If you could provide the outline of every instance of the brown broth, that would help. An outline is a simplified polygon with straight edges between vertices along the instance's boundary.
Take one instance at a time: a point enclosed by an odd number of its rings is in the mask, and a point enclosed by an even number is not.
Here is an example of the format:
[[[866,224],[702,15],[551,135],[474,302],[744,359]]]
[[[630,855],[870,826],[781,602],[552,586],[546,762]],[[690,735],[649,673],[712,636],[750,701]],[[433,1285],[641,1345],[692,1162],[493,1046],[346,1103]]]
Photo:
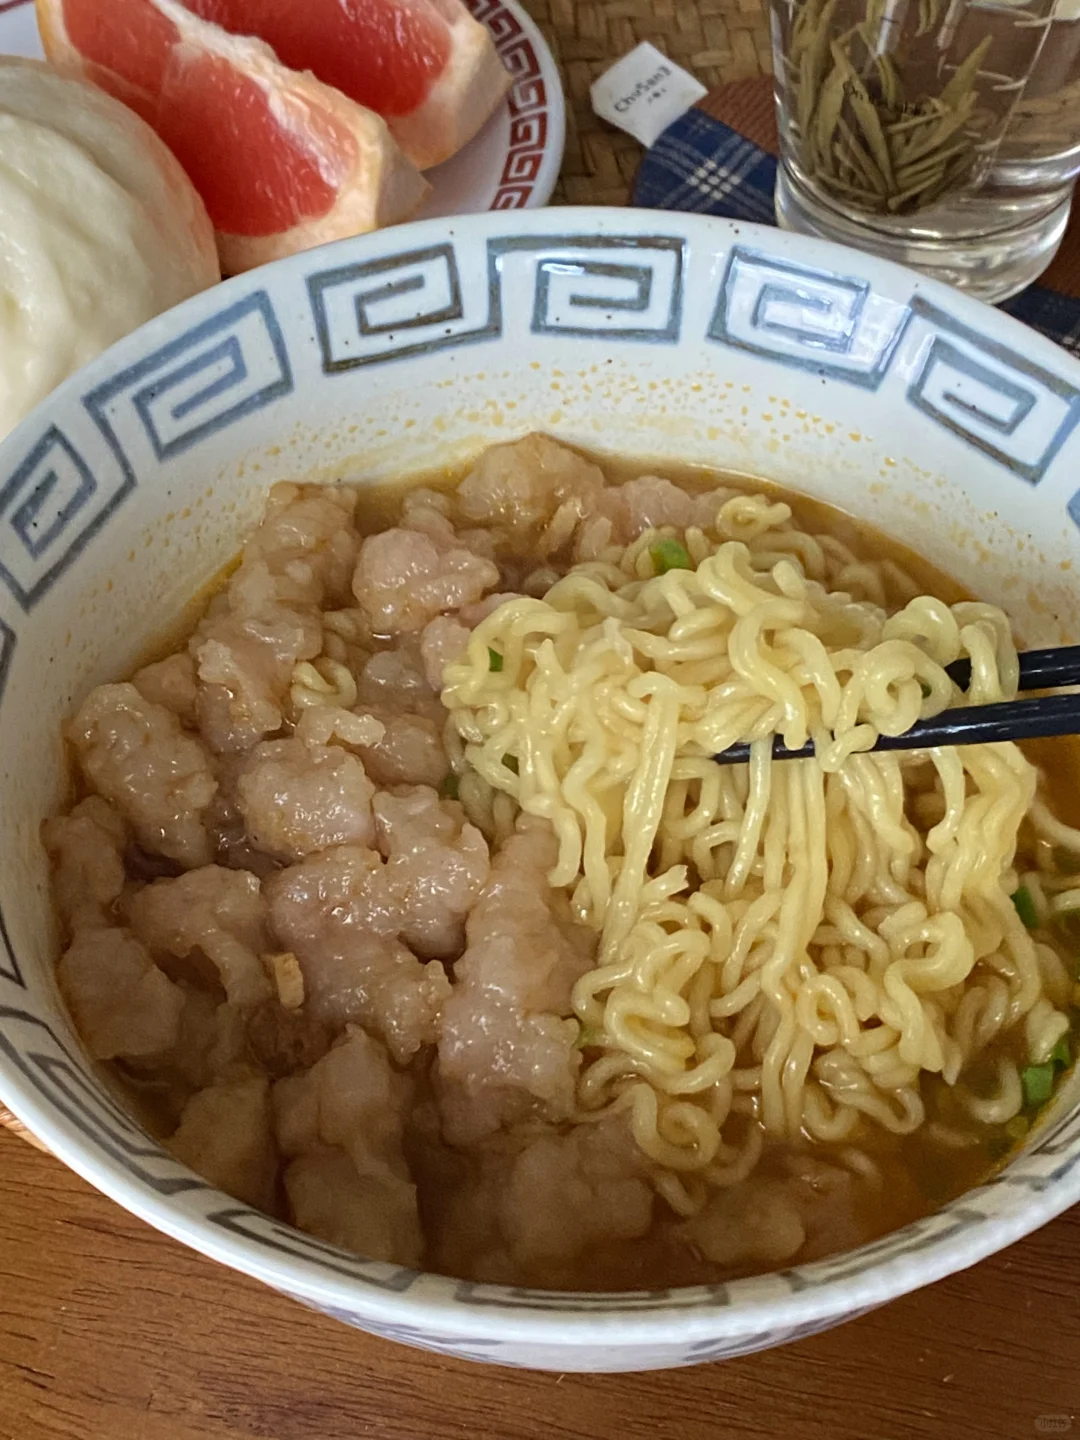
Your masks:
[[[848,1141],[839,1146],[770,1144],[752,1178],[783,1183],[793,1167],[831,1158],[842,1166],[845,1152],[854,1147],[871,1156],[884,1181],[880,1189],[858,1186],[849,1204],[825,1209],[796,1259],[810,1260],[874,1239],[925,1214],[987,1178],[1019,1143],[1000,1127],[980,1126],[954,1115],[947,1088],[937,1077],[923,1075],[922,1092],[929,1114],[971,1132],[972,1144],[953,1149],[935,1141],[925,1127],[907,1137],[885,1132],[863,1120]],[[905,545],[835,507],[745,475],[715,470],[590,454],[612,479],[619,481],[654,472],[693,492],[724,485],[766,495],[789,504],[798,523],[809,531],[834,535],[862,561],[888,560],[907,573],[921,590],[953,603],[971,597],[965,589]],[[670,1218],[654,1225],[648,1237],[629,1246],[597,1246],[572,1282],[579,1288],[629,1288],[717,1282],[744,1272],[737,1267],[720,1267],[695,1256],[679,1237],[677,1224]],[[1060,739],[1025,743],[1025,752],[1053,781],[1052,802],[1056,813],[1069,824],[1080,824],[1080,741]],[[441,491],[453,489],[466,471],[461,468],[410,477],[409,481],[362,489],[357,523],[363,534],[372,534],[397,522],[405,493],[421,485]],[[151,1083],[141,1083],[118,1067],[110,1067],[110,1080],[156,1134],[166,1134],[175,1120],[174,1105]],[[214,594],[225,587],[236,561],[203,588],[179,618],[144,655],[142,664],[164,657],[184,641]],[[437,1232],[440,1216],[430,1197],[440,1186],[421,1186],[425,1224]],[[1001,1043],[1010,1048],[1020,1044],[1021,1026]],[[423,1094],[426,1078],[417,1065],[417,1080]]]
[[[807,1153],[840,1161],[842,1153],[854,1146],[872,1156],[884,1180],[881,1191],[865,1189],[853,1215],[836,1214],[824,1232],[811,1237],[798,1259],[810,1260],[870,1241],[915,1220],[979,1184],[1004,1165],[1020,1142],[1003,1133],[1001,1127],[979,1127],[967,1118],[956,1126],[970,1131],[975,1143],[954,1149],[935,1142],[923,1127],[910,1136],[896,1136],[863,1120],[843,1146],[813,1145]],[[899,540],[839,508],[753,476],[707,467],[611,455],[575,447],[617,484],[647,474],[656,474],[691,492],[701,493],[722,486],[761,494],[790,505],[794,520],[805,530],[835,536],[862,561],[891,561],[914,581],[920,592],[936,595],[950,605],[979,597]],[[653,1246],[636,1242],[632,1259],[621,1246],[616,1254],[594,1256],[596,1275],[577,1277],[583,1286],[709,1283],[736,1274],[701,1261],[691,1263],[683,1247],[666,1242],[662,1230]],[[1023,742],[1023,753],[1046,775],[1054,777],[1052,808],[1064,822],[1080,826],[1080,737]],[[460,467],[361,493],[361,529],[370,534],[397,522],[405,492],[421,485],[440,491],[454,490],[470,467]],[[790,1145],[770,1145],[754,1173],[755,1180],[774,1174],[780,1178],[793,1157]],[[941,1113],[938,1093],[948,1090],[937,1077],[923,1075],[922,1088],[928,1119]],[[1022,1027],[1016,1027],[989,1051],[990,1057],[1022,1047]],[[944,1118],[957,1120],[946,1102]]]

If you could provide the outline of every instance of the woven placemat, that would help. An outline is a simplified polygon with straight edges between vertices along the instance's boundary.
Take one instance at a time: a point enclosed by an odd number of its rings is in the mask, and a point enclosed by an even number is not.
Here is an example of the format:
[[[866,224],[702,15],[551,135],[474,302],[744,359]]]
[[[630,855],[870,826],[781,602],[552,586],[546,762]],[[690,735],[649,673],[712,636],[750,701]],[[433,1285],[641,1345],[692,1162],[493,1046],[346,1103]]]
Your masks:
[[[588,92],[593,81],[616,60],[644,41],[649,41],[711,89],[772,71],[768,13],[761,0],[523,0],[526,9],[541,27],[563,75],[567,106],[567,136],[564,163],[552,203],[625,205],[642,152],[637,141],[593,115]]]

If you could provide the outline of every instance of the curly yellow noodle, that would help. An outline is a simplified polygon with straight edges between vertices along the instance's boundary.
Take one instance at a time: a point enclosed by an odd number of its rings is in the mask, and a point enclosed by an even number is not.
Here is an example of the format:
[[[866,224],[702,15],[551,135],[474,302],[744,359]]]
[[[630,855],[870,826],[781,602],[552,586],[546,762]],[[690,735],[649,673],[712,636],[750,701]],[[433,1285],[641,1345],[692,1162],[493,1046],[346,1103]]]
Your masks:
[[[855,1173],[881,1175],[857,1142],[865,1124],[907,1135],[924,1123],[923,1076],[954,1087],[960,1110],[982,1125],[1007,1121],[1023,1107],[1018,1064],[998,1055],[992,1089],[968,1090],[964,1068],[1015,1025],[1032,1055],[1044,1058],[1067,1028],[1072,983],[1059,957],[1025,929],[1011,900],[1020,827],[1029,823],[1044,857],[1054,845],[1080,854],[1080,832],[1058,822],[1036,796],[1037,771],[1012,744],[871,754],[878,735],[897,735],[960,699],[945,666],[967,657],[973,704],[1013,697],[1019,672],[1008,620],[995,606],[925,597],[891,562],[861,562],[836,537],[799,530],[785,504],[739,494],[721,504],[714,525],[681,536],[692,567],[654,574],[653,546],[678,534],[656,530],[573,569],[544,595],[509,599],[476,625],[461,662],[447,666],[443,696],[455,733],[447,745],[468,811],[491,816],[495,800],[550,821],[559,844],[551,884],[567,889],[575,915],[599,935],[598,961],[573,987],[572,1007],[589,1039],[578,1081],[578,1120],[624,1112],[661,1193],[678,1215],[695,1214],[712,1190],[737,1183],[753,1171],[770,1137],[837,1144]],[[1080,908],[1080,884],[1061,886],[1042,858],[1029,886],[1040,918]],[[748,766],[719,768],[710,757],[735,742],[752,745]],[[773,762],[773,737],[793,747],[814,739],[813,760]],[[943,1144],[958,1144],[956,1127],[935,1120]]]

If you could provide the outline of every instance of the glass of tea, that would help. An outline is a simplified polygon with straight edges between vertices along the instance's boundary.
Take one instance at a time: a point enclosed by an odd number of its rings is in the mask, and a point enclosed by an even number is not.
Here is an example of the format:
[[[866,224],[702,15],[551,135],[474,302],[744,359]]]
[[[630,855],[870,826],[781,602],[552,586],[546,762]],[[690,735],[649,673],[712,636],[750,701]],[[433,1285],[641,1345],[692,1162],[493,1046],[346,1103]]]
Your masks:
[[[777,219],[783,227],[840,241],[904,263],[990,301],[1003,300],[1028,284],[1050,263],[1070,213],[1073,174],[1033,183],[1028,147],[1026,179],[1015,171],[1024,132],[1018,128],[1052,45],[1056,0],[1022,4],[965,0],[772,0],[771,12],[781,157],[776,194]],[[1071,106],[1080,169],[1080,89]],[[1047,84],[1060,89],[1080,80],[1080,62],[1060,85],[1057,70]]]
[[[1010,117],[996,154],[991,181],[1005,189],[1067,193],[1080,170],[1080,0],[1056,0],[1045,40],[1021,96]]]

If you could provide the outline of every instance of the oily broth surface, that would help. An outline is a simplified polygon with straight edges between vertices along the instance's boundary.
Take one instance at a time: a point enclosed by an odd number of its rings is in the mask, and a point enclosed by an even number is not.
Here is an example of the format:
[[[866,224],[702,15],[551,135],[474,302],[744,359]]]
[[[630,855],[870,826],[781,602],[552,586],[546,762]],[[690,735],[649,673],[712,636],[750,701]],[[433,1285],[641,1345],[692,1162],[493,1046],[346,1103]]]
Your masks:
[[[828,1223],[810,1237],[799,1258],[808,1261],[872,1241],[919,1218],[985,1181],[1009,1159],[1002,1142],[953,1149],[934,1142],[924,1128],[903,1137],[864,1123],[854,1143],[874,1156],[885,1182],[880,1191],[864,1191],[852,1205],[838,1205]],[[790,505],[794,522],[811,533],[835,536],[861,561],[890,561],[914,581],[920,593],[934,595],[950,605],[980,597],[902,541],[841,508],[760,477],[736,471],[596,452],[580,451],[601,466],[613,483],[625,483],[645,473],[659,475],[695,495],[726,485]],[[1080,826],[1080,736],[1019,742],[1028,760],[1055,781],[1052,799],[1053,812],[1067,824]],[[759,1267],[732,1267],[722,1271],[705,1261],[691,1262],[678,1249],[669,1249],[667,1255],[636,1261],[630,1273],[620,1273],[626,1256],[610,1261],[618,1285],[629,1286],[631,1272],[644,1284],[699,1284],[756,1272]],[[754,1177],[772,1176],[781,1184],[794,1172],[802,1175],[798,1153],[785,1143],[768,1144]],[[382,486],[374,513],[376,529],[393,522],[400,513],[402,491]],[[954,1121],[957,1115],[941,1082],[931,1080],[934,1093],[927,1114]],[[991,1053],[1022,1059],[1021,1036],[1016,1028],[1001,1039]],[[424,479],[432,488],[452,489],[461,481],[461,470]],[[849,1146],[813,1145],[813,1158],[837,1159]],[[902,603],[885,582],[890,604]],[[813,1161],[804,1170],[814,1184]],[[1019,853],[1017,868],[1032,857]]]
[[[755,1189],[762,1180],[784,1188],[796,1182],[826,1197],[830,1183],[829,1164],[843,1166],[853,1147],[871,1156],[885,1182],[878,1188],[849,1184],[834,1202],[820,1205],[796,1259],[810,1260],[869,1241],[924,1214],[985,1179],[1006,1156],[998,1137],[976,1135],[974,1144],[956,1147],[936,1143],[926,1126],[908,1136],[895,1135],[862,1121],[855,1135],[841,1146],[769,1143],[754,1173]],[[599,462],[612,480],[657,473],[695,494],[726,485],[784,500],[803,529],[836,536],[862,561],[890,560],[915,580],[920,592],[936,595],[950,604],[969,597],[961,586],[900,543],[835,508],[749,477],[691,467],[658,466],[603,456]],[[596,1241],[569,1272],[548,1283],[601,1289],[717,1282],[768,1267],[761,1264],[717,1264],[692,1251],[658,1201],[651,1231],[627,1244]],[[423,1263],[458,1274],[444,1258],[455,1246],[443,1243],[448,1226],[483,1225],[483,1217],[452,1216],[443,1201],[459,1182],[459,1158],[432,1134],[431,1055],[421,1052],[409,1064],[415,1090],[413,1122],[405,1139],[406,1155],[419,1188],[420,1213],[429,1242]],[[176,1126],[176,1103],[167,1083],[122,1061],[105,1064],[111,1084],[162,1139]],[[356,525],[362,535],[375,535],[398,521],[406,495],[420,485],[443,493],[457,487],[461,471],[411,477],[409,482],[361,489]],[[1053,741],[1023,747],[1034,763],[1069,781],[1054,787],[1053,806],[1061,819],[1073,823],[1080,814],[1080,751],[1074,741]],[[923,1075],[923,1093],[929,1116],[957,1124],[941,1081]],[[145,659],[160,659],[173,652],[182,636],[175,625]],[[232,566],[199,599],[199,611],[227,583]],[[1017,1029],[995,1043],[1010,1054],[1019,1042]],[[278,1213],[289,1213],[279,1184],[274,1202]],[[731,1189],[731,1204],[738,1206],[740,1184]],[[543,1277],[524,1275],[528,1283],[545,1283]]]
[[[842,509],[757,476],[731,470],[618,455],[576,447],[577,452],[597,464],[614,484],[623,484],[645,474],[660,476],[692,494],[704,494],[721,486],[765,495],[770,501],[781,501],[790,505],[795,523],[813,533],[829,533],[848,546],[860,560],[890,560],[913,579],[921,592],[935,595],[949,604],[974,597],[970,591],[904,543]],[[471,466],[457,466],[425,472],[374,486],[361,485],[357,524],[363,534],[372,534],[398,523],[406,494],[421,487],[444,493],[456,489]],[[215,584],[222,585],[233,567],[229,567]]]
[[[851,1204],[841,1205],[806,1245],[798,1258],[808,1261],[871,1241],[932,1211],[987,1179],[1007,1158],[980,1145],[953,1149],[935,1143],[923,1130],[901,1137],[864,1123],[854,1143],[872,1154],[886,1181],[880,1191],[865,1191]],[[976,597],[963,585],[902,542],[840,508],[763,479],[731,471],[583,451],[616,483],[624,483],[644,474],[656,474],[697,495],[719,487],[744,489],[790,505],[794,521],[809,532],[834,535],[862,561],[890,560],[916,583],[920,592],[935,595],[950,605]],[[581,1276],[582,1286],[632,1288],[636,1286],[710,1283],[754,1272],[757,1267],[723,1269],[693,1257],[658,1234],[651,1245],[634,1242],[639,1254],[630,1255],[626,1246],[608,1256],[594,1256],[595,1277]],[[1067,823],[1080,825],[1080,738],[1062,737],[1052,740],[1022,742],[1021,749],[1041,770],[1069,780],[1053,793],[1055,812]],[[362,490],[358,520],[363,533],[373,534],[398,522],[405,494],[420,485],[444,492],[454,490],[466,472],[459,468]],[[784,1143],[768,1145],[754,1177],[772,1177],[781,1185],[800,1170],[799,1153]],[[837,1159],[848,1147],[816,1144],[804,1170],[814,1184],[814,1159]],[[1018,1037],[1012,1032],[1000,1043],[1004,1052],[1016,1051]]]

